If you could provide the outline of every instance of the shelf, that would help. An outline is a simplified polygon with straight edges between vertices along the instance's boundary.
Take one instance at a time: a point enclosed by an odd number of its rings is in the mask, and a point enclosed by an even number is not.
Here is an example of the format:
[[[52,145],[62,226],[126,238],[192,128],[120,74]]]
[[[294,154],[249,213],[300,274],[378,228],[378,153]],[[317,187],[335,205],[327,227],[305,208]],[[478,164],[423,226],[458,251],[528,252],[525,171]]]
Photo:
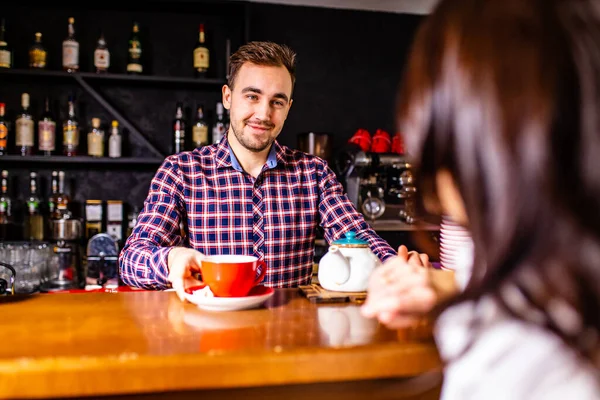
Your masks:
[[[163,162],[163,159],[157,158],[125,157],[115,158],[103,157],[99,158],[87,156],[72,156],[74,157],[55,155],[57,156],[47,156],[37,155],[31,156],[5,155],[0,157],[0,165],[1,165],[7,162],[30,165],[31,164],[97,164],[135,165],[158,166]]]
[[[80,72],[70,73],[62,71],[44,70],[14,69],[0,69],[0,76],[5,75],[12,76],[38,78],[61,79],[71,79],[77,76],[89,81],[97,81],[118,83],[122,82],[156,84],[171,84],[187,86],[220,86],[226,83],[225,79],[207,78],[179,77],[165,76],[141,75],[113,74],[115,73],[99,74],[88,72]]]

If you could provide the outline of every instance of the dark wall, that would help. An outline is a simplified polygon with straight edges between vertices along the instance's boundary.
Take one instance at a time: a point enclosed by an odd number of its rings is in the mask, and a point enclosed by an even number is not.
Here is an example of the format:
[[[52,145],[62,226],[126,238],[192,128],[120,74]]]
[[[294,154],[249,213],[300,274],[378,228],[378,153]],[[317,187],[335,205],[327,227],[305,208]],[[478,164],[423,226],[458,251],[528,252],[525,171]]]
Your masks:
[[[392,135],[395,131],[393,112],[395,97],[408,47],[422,17],[416,15],[264,4],[253,4],[251,11],[251,40],[271,40],[289,45],[298,53],[297,80],[292,109],[280,138],[281,143],[295,147],[297,133],[311,131],[333,133],[337,148],[348,140],[358,128],[368,129],[372,134],[379,128],[387,130]]]
[[[37,30],[43,32],[43,41],[49,52],[49,69],[60,70],[61,43],[67,32],[67,18],[73,15],[80,47],[81,69],[90,72],[93,66],[93,52],[100,29],[104,30],[111,54],[111,72],[123,73],[125,67],[127,44],[133,20],[140,21],[147,73],[159,75],[192,77],[192,50],[196,42],[198,24],[205,21],[212,54],[210,77],[225,79],[225,38],[231,38],[233,52],[244,40],[247,31],[251,40],[271,40],[290,45],[298,54],[297,82],[293,106],[280,138],[281,143],[296,148],[298,133],[308,131],[332,132],[337,149],[360,127],[374,132],[378,127],[394,133],[393,109],[396,91],[407,50],[421,16],[237,2],[210,2],[172,1],[167,3],[145,2],[143,8],[130,6],[130,2],[125,1],[116,6],[61,2],[51,5],[31,7],[26,3],[3,5],[0,16],[7,18],[7,41],[14,51],[14,68],[27,68],[27,51]],[[183,101],[190,119],[196,104],[205,104],[209,120],[214,117],[215,103],[220,100],[220,84],[198,86],[92,82],[93,86],[115,107],[123,113],[164,154],[170,153],[171,127],[177,101]],[[7,103],[7,117],[12,119],[20,107],[20,94],[25,91],[30,93],[32,114],[36,120],[42,112],[44,94],[52,95],[55,115],[61,119],[65,117],[68,94],[76,94],[78,116],[82,125],[82,151],[86,152],[85,139],[92,117],[101,117],[107,136],[113,117],[73,81],[19,78],[0,74],[0,102]],[[89,198],[120,199],[131,205],[141,206],[156,167],[135,167],[75,165],[65,168],[72,181],[72,196],[79,204]],[[32,166],[25,164],[13,165],[0,157],[0,168],[9,170],[12,177],[12,196],[22,199],[28,194],[28,171],[37,170],[41,176],[44,198],[48,197],[50,172],[57,166],[45,164]],[[125,131],[124,155],[146,156],[152,153]]]

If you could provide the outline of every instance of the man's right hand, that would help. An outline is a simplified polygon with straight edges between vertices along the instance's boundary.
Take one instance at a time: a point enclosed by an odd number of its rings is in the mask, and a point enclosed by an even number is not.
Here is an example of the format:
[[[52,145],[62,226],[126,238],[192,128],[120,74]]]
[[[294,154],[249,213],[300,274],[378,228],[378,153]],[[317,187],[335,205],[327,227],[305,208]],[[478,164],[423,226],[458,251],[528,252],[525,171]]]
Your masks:
[[[200,267],[201,261],[204,257],[204,254],[194,249],[182,247],[176,247],[171,249],[168,255],[168,264],[169,272],[168,279],[171,283],[181,301],[185,301],[185,290],[186,288],[202,284],[200,280],[196,279],[195,275],[201,271]]]

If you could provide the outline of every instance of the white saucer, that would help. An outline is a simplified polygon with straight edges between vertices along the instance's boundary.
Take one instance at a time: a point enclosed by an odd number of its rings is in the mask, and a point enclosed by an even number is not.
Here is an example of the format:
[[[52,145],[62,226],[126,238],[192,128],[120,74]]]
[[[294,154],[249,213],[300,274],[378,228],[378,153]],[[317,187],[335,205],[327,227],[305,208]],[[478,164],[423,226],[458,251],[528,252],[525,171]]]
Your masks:
[[[252,289],[248,295],[244,297],[210,297],[185,293],[185,298],[192,303],[197,305],[201,309],[212,311],[229,311],[249,309],[257,307],[271,297],[274,293],[274,289],[266,287],[262,285],[258,285]]]

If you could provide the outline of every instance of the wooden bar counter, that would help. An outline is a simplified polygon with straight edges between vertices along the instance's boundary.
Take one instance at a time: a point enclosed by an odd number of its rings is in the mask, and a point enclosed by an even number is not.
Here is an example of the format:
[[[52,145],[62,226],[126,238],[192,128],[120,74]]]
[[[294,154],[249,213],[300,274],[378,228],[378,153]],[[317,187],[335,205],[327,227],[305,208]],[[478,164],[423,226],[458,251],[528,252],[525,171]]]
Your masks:
[[[122,397],[126,398],[281,399],[388,399],[438,399],[441,382],[440,361],[428,326],[424,324],[398,331],[388,330],[373,320],[363,318],[356,304],[313,304],[296,289],[277,289],[274,295],[261,308],[241,311],[217,312],[205,311],[189,303],[182,303],[174,292],[138,291],[107,293],[60,293],[0,298],[1,331],[0,360],[0,398]]]

